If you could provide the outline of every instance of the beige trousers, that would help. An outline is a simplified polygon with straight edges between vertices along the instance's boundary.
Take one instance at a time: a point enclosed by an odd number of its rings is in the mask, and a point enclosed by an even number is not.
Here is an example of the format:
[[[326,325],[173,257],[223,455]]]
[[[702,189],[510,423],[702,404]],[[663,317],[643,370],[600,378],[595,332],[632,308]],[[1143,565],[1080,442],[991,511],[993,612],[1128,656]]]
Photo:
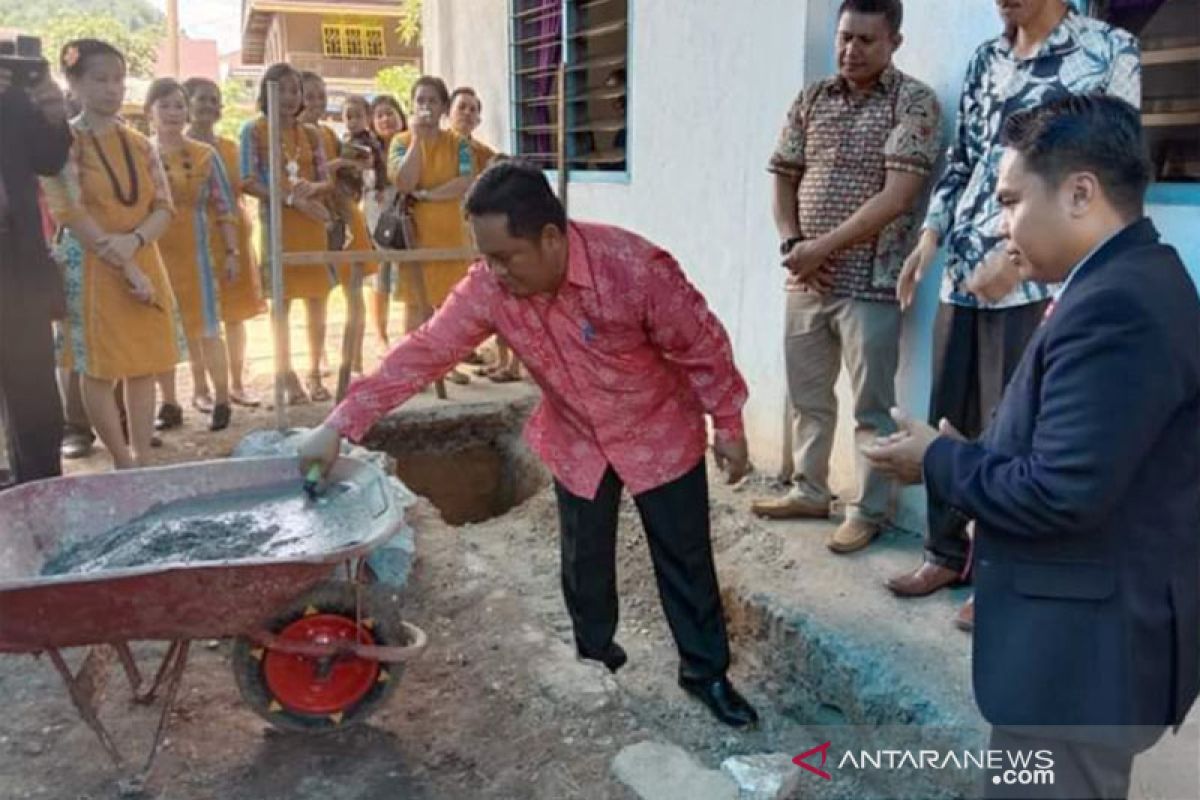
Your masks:
[[[858,449],[876,436],[888,434],[896,430],[888,412],[895,403],[895,377],[898,361],[901,315],[897,304],[818,295],[813,292],[790,291],[787,295],[785,354],[793,430],[793,493],[815,502],[828,502],[832,496],[827,482],[838,414],[835,387],[843,361],[848,371],[854,398],[857,487],[847,502],[847,516],[883,523],[892,515],[893,483],[870,467]]]

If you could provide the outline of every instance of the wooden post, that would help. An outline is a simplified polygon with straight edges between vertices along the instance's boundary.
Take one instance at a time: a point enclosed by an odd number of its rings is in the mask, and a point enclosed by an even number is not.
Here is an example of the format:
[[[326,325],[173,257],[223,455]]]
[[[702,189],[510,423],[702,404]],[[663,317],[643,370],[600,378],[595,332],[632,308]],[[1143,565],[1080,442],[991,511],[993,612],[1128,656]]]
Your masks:
[[[432,317],[434,311],[430,303],[423,276],[424,265],[419,262],[410,262],[399,265],[403,276],[408,281],[408,303],[410,307],[407,311],[405,318],[405,335],[411,333]],[[438,379],[435,383],[435,390],[437,398],[443,400],[449,399],[444,379]]]
[[[558,178],[558,196],[565,210],[568,200],[569,166],[567,159],[567,129],[568,125],[567,114],[567,107],[566,66],[565,61],[559,63],[557,73],[557,84],[558,92],[557,103],[558,135],[556,145],[556,151]]]
[[[365,308],[363,294],[363,265],[355,262],[351,267],[349,286],[346,289],[348,312],[347,320],[344,328],[341,358],[336,394],[337,404],[345,399],[354,365],[361,362],[363,342],[365,331]]]
[[[178,0],[167,0],[166,17],[166,40],[165,44],[166,68],[170,76],[181,80],[181,50]]]
[[[283,354],[289,334],[284,296],[284,272],[282,234],[282,199],[280,195],[280,186],[282,179],[282,157],[279,106],[279,83],[274,81],[267,85],[269,158],[269,200],[267,254],[271,277],[272,315],[274,335],[275,376],[274,393],[276,427],[281,433],[287,430],[288,424],[284,382],[286,369],[283,360]]]

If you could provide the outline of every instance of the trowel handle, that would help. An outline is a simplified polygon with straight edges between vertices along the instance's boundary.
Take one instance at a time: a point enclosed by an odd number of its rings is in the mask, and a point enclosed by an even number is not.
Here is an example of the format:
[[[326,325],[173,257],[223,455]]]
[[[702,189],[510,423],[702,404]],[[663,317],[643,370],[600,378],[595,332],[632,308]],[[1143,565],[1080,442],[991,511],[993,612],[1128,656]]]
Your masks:
[[[311,498],[315,498],[317,488],[322,478],[322,470],[320,464],[314,462],[310,467],[305,476],[303,487],[304,492]]]

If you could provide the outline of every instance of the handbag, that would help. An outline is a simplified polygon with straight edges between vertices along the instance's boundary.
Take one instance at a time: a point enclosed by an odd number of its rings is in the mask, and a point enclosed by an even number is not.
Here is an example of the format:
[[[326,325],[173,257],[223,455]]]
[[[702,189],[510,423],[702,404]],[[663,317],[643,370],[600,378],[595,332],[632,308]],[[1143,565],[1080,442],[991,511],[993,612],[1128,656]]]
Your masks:
[[[393,201],[381,213],[373,231],[373,239],[380,248],[390,250],[401,250],[410,248],[411,217],[409,213],[408,196],[398,194]]]

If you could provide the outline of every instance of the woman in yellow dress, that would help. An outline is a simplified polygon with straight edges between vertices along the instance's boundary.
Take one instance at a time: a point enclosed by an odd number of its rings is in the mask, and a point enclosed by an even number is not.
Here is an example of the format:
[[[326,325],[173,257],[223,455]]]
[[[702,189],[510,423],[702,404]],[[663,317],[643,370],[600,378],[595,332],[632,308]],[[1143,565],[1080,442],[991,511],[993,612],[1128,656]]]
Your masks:
[[[450,130],[468,140],[477,161],[485,166],[497,159],[498,155],[492,148],[473,137],[482,122],[482,100],[472,87],[457,87],[451,94],[450,109],[448,117]],[[520,362],[501,337],[496,339],[498,360],[495,365],[480,368],[477,373],[496,383],[507,383],[519,381],[521,373]]]
[[[243,126],[241,134],[241,171],[243,192],[259,199],[263,261],[268,264],[269,220],[269,149],[267,113],[267,85],[278,81],[281,119],[280,143],[283,160],[280,191],[284,194],[281,231],[284,252],[324,252],[327,247],[327,225],[331,218],[322,198],[328,191],[325,156],[319,131],[299,120],[303,110],[302,83],[299,73],[285,62],[270,66],[263,76],[258,100],[261,115]],[[320,363],[325,337],[325,308],[331,286],[327,268],[306,265],[284,268],[284,316],[289,316],[291,301],[303,299],[306,305],[310,371],[307,396],[292,367],[290,337],[286,337],[280,353],[285,372],[285,393],[289,403],[297,404],[313,400],[327,400],[331,397],[321,382]]]
[[[209,79],[194,77],[184,82],[183,86],[188,95],[191,121],[186,135],[190,138],[211,145],[217,150],[234,194],[235,205],[234,214],[238,237],[237,248],[240,260],[236,277],[232,282],[222,281],[220,285],[221,316],[224,324],[229,366],[229,396],[232,404],[253,408],[261,404],[245,386],[245,368],[247,339],[245,323],[266,311],[257,262],[254,254],[251,219],[241,200],[241,169],[237,142],[231,138],[217,135],[213,127],[221,120],[223,108],[221,92],[217,84]],[[211,219],[209,239],[215,256],[223,251],[219,222]],[[206,388],[201,376],[194,373],[197,389]]]
[[[469,239],[461,209],[461,200],[485,165],[482,151],[472,148],[471,141],[439,126],[450,105],[449,91],[441,78],[423,75],[413,86],[409,130],[394,137],[390,146],[388,162],[389,176],[400,193],[410,195],[414,201],[413,217],[417,243],[420,248],[455,249],[469,246]],[[421,270],[428,301],[435,308],[441,305],[454,287],[466,275],[469,261],[423,263]],[[402,276],[403,296],[411,308],[415,299],[410,280]],[[454,370],[446,377],[456,383],[468,383],[466,373]]]
[[[154,423],[155,375],[174,367],[181,355],[175,300],[156,242],[172,222],[174,211],[167,181],[156,153],[147,139],[118,120],[125,93],[126,59],[108,43],[92,39],[69,41],[61,50],[60,65],[83,112],[71,122],[75,140],[68,163],[60,174],[42,181],[48,205],[62,230],[55,255],[65,268],[68,307],[60,338],[61,365],[81,374],[83,399],[90,420],[118,470],[147,464]],[[114,391],[118,382],[123,382],[129,430],[124,430]]]
[[[210,431],[227,429],[231,416],[226,346],[221,330],[219,282],[232,283],[236,278],[240,263],[232,191],[220,157],[212,146],[184,137],[188,116],[187,96],[181,84],[173,78],[160,78],[150,86],[145,101],[145,112],[155,133],[154,142],[166,173],[176,209],[175,221],[158,243],[181,314],[193,374],[199,377],[195,386],[206,387],[211,379],[216,400],[195,394],[192,403],[203,413],[211,413]],[[177,394],[174,368],[158,377],[163,399],[156,426],[162,431],[179,426],[183,420]],[[218,241],[210,241],[212,222],[219,226]]]
[[[374,247],[368,231],[362,204],[362,176],[364,162],[351,156],[350,148],[344,147],[335,130],[323,122],[326,115],[328,100],[326,84],[320,75],[306,71],[301,73],[304,96],[304,111],[301,117],[302,121],[317,128],[322,138],[322,145],[327,158],[327,171],[329,178],[328,204],[333,220],[329,230],[329,250],[343,250],[355,252],[373,251]],[[331,278],[341,285],[346,297],[348,310],[362,320],[365,308],[362,292],[352,293],[350,285],[351,265],[344,263],[339,265]],[[355,371],[361,372],[364,326],[359,329],[353,352]],[[373,261],[362,264],[364,278],[378,273],[378,264]]]

